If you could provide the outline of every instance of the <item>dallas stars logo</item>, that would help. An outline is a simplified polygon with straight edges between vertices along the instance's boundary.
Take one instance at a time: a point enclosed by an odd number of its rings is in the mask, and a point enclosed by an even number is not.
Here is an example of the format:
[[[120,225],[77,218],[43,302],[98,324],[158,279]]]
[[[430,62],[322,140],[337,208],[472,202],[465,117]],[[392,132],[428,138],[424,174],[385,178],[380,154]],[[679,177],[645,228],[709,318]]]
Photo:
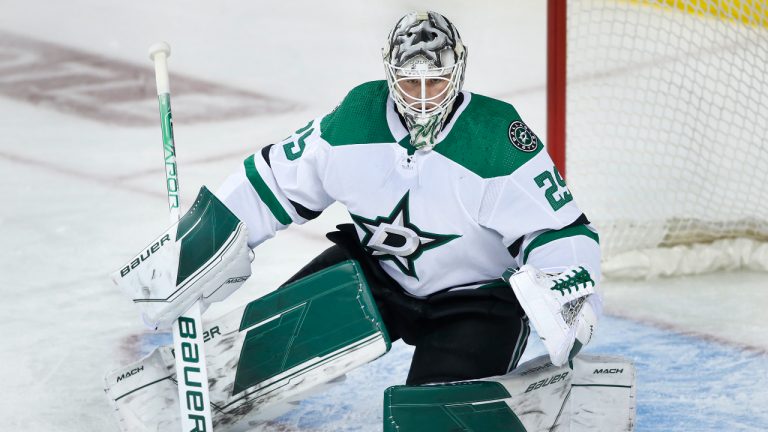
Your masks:
[[[362,243],[365,249],[378,259],[393,261],[404,274],[418,279],[414,261],[420,257],[425,251],[441,246],[461,236],[455,235],[435,234],[423,231],[410,222],[408,201],[410,192],[406,192],[387,218],[379,216],[374,220],[351,214],[352,219],[365,233]]]
[[[521,121],[513,121],[509,127],[509,139],[515,147],[525,152],[531,152],[537,149],[538,143],[538,137]]]

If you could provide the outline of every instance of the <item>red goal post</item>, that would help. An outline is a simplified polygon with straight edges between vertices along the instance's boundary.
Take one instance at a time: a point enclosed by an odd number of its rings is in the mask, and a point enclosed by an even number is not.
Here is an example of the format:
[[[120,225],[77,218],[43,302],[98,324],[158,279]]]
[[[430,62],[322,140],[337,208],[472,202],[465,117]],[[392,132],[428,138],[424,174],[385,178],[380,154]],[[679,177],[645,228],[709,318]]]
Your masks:
[[[547,15],[547,149],[561,175],[566,178],[565,152],[566,90],[566,56],[567,42],[566,19],[566,0],[548,0]]]

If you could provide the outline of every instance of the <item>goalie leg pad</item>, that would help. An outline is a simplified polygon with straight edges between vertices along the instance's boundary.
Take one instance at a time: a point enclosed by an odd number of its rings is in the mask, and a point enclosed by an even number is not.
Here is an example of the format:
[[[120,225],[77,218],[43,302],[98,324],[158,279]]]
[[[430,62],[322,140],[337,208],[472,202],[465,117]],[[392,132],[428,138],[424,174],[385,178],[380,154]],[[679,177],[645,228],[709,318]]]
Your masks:
[[[540,431],[574,432],[603,431],[629,432],[633,430],[635,418],[635,369],[631,362],[623,358],[585,355],[573,360],[574,368],[554,366],[545,355],[525,363],[510,374],[481,380],[422,386],[393,386],[384,392],[384,432],[435,432],[448,430],[513,432]]]
[[[526,432],[525,428],[518,417],[504,401],[511,396],[501,383],[486,381],[475,381],[450,384],[417,386],[394,386],[387,389],[384,395],[384,432],[406,432],[473,431]]]
[[[345,261],[294,282],[204,325],[206,338],[206,357],[214,426],[239,422],[243,420],[260,422],[273,419],[291,407],[291,402],[304,398],[307,393],[384,354],[391,348],[389,338],[359,265],[353,261]],[[169,403],[178,404],[177,389],[161,378],[175,379],[175,366],[169,349],[161,348],[138,364],[130,365],[108,375],[106,391],[118,411],[122,423],[134,427],[123,430],[144,430],[134,425],[141,424],[149,430],[175,430],[176,425],[157,429],[157,424],[168,424],[170,416],[180,426],[177,409],[166,409]],[[141,373],[129,373],[143,366]]]

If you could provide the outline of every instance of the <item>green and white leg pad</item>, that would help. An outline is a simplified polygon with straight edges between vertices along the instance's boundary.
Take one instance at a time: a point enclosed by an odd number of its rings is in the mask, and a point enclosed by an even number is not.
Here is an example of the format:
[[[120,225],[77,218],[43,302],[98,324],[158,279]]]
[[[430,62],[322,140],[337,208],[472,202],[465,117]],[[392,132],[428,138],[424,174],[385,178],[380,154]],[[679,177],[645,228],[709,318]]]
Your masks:
[[[258,422],[271,420],[290,408],[292,402],[302,399],[317,388],[386,353],[390,347],[389,338],[358,263],[346,261],[290,284],[204,325],[206,357],[214,427],[242,422]],[[106,391],[116,410],[124,431],[176,430],[180,427],[174,361],[170,347],[161,347],[138,362],[116,370],[106,376]]]
[[[448,431],[483,432],[487,431],[504,432],[584,432],[601,431],[626,432],[634,430],[635,416],[635,370],[631,361],[618,357],[582,355],[573,359],[573,368],[554,366],[545,355],[524,363],[508,375],[480,380],[436,385],[390,387],[384,394],[384,432],[431,432]]]

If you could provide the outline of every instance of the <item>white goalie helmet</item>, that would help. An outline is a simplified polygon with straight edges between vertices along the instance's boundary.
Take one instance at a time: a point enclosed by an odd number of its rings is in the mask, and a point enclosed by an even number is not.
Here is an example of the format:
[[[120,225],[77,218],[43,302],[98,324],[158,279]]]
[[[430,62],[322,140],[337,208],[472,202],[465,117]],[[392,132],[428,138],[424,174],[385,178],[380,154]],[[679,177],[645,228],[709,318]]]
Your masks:
[[[435,11],[410,12],[401,18],[390,33],[383,49],[383,58],[389,90],[399,113],[403,116],[411,136],[411,144],[416,148],[428,150],[432,148],[459,93],[463,83],[467,49],[463,44],[457,29],[448,19]]]

